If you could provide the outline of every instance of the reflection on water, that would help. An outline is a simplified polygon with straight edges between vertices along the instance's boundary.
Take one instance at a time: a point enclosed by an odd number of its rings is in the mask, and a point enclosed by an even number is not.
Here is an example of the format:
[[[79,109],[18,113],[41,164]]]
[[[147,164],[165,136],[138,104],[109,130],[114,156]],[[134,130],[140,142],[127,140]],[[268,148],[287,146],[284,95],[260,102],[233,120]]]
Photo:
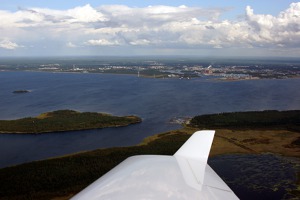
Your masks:
[[[241,199],[251,200],[256,199],[268,199],[272,200],[281,199],[292,199],[294,196],[288,192],[297,189],[296,183],[297,179],[297,175],[300,171],[300,158],[289,158],[271,154],[250,155],[242,154],[237,154],[235,155],[227,155],[217,156],[209,159],[208,164],[215,170],[237,195]]]

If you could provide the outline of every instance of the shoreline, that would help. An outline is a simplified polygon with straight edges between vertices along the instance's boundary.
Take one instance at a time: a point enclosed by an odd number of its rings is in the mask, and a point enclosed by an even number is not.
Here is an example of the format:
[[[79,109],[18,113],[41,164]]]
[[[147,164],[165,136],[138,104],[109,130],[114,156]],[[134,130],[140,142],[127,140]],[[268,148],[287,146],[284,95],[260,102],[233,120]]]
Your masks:
[[[274,129],[274,130],[267,129],[263,130],[256,129],[242,130],[219,129],[215,129],[216,132],[209,156],[210,157],[235,154],[268,154],[268,153],[281,156],[295,158],[300,158],[300,157],[296,148],[293,152],[293,148],[283,147],[291,150],[289,151],[283,150],[275,152],[271,150],[267,151],[261,149],[253,152],[251,148],[244,147],[240,145],[237,145],[231,141],[241,140],[241,138],[250,137],[254,138],[258,137],[262,134],[269,133],[281,133],[284,131],[290,133],[295,133],[286,140],[282,140],[282,144],[285,144],[294,139],[297,139],[299,133],[291,131]],[[95,151],[119,148],[128,148],[144,146],[148,145],[153,142],[156,142],[165,137],[170,136],[174,136],[177,134],[183,134],[187,136],[187,138],[200,129],[192,128],[188,128],[184,127],[184,128],[173,130],[166,132],[156,134],[145,138],[139,143],[135,145],[129,146],[125,146],[101,148],[93,150],[88,150],[67,154],[60,156],[51,157],[46,159],[32,161],[15,165],[8,166],[0,169],[3,169],[30,163],[33,162],[45,161],[50,160],[63,158],[88,153]],[[231,136],[224,137],[223,135],[229,132],[236,133],[246,132],[246,135],[241,135],[238,139]],[[276,144],[271,145],[270,148],[276,149]],[[219,145],[222,139],[223,146]],[[265,146],[269,146],[264,143],[260,143]],[[274,135],[270,134],[269,137],[273,137]],[[229,144],[234,146],[228,146]],[[257,145],[256,143],[251,145]],[[277,139],[280,137],[278,135]],[[222,149],[222,151],[219,150]]]
[[[93,72],[82,72],[62,71],[51,71],[31,70],[1,70],[1,72],[31,72],[50,73],[60,73],[79,74],[100,74],[121,75],[134,76],[138,77],[138,75],[133,73],[113,73]],[[296,79],[300,79],[300,76],[295,76],[293,77],[275,78],[276,77],[263,78],[259,77],[250,79],[235,79],[231,80],[219,78],[212,78],[211,80],[223,82],[227,82],[246,81],[265,80],[277,80]],[[155,75],[142,75],[142,73],[139,77],[139,78],[154,79],[181,79],[178,77],[161,77],[161,75],[156,75],[159,77],[152,77]],[[198,76],[200,77],[189,77],[189,81],[191,79],[201,78],[203,76]]]
[[[290,148],[285,144],[289,144],[289,142],[298,139],[298,134],[300,133],[286,130],[270,129],[248,129],[242,130],[220,129],[215,129],[216,132],[209,156],[212,158],[217,156],[230,155],[236,155],[243,154],[248,155],[271,154],[291,158],[299,158],[300,160],[300,156],[298,153],[298,148]],[[159,140],[169,136],[172,137],[178,134],[183,134],[186,136],[187,140],[192,134],[200,129],[195,128],[183,127],[183,128],[161,133],[156,134],[145,138],[139,143],[135,145],[129,146],[110,147],[94,149],[95,150],[87,150],[63,155],[59,156],[50,157],[46,159],[39,160],[8,166],[0,169],[3,169],[17,166],[25,164],[29,164],[35,162],[46,161],[56,159],[66,158],[79,155],[91,153],[95,151],[102,151],[114,149],[130,148],[137,147],[146,146],[152,143],[158,142]],[[281,139],[280,144],[285,147],[277,149],[278,144],[267,144],[263,141],[259,144],[241,145],[235,142],[243,140],[248,137],[250,137],[253,139],[259,139],[263,134],[265,138],[274,137],[274,133],[278,135],[273,141]],[[281,134],[290,134],[290,137],[282,140]],[[238,137],[233,137],[227,134],[230,132]],[[255,146],[254,150],[251,148],[248,146]],[[261,146],[267,147],[262,149],[261,150]],[[225,138],[224,135],[228,135]]]
[[[72,132],[81,131],[86,131],[100,129],[111,128],[115,128],[124,127],[132,125],[139,123],[142,123],[140,122],[135,122],[137,123],[133,123],[126,125],[120,125],[108,126],[100,128],[95,128],[83,129],[69,130],[53,131],[48,131],[36,133],[28,132],[6,132],[0,131],[0,135],[1,134],[8,135],[6,134],[13,135],[33,135],[50,134],[56,134]]]

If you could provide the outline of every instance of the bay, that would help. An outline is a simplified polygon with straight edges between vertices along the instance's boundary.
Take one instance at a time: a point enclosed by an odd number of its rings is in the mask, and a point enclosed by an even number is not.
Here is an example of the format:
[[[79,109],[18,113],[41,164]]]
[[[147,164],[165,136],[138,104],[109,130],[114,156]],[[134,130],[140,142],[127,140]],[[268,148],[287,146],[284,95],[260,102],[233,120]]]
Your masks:
[[[61,133],[53,133],[34,135],[0,134],[0,167],[4,167],[31,161],[83,151],[108,147],[133,145],[139,143],[147,136],[181,127],[179,125],[169,123],[170,119],[177,117],[188,117],[203,114],[239,111],[280,110],[287,110],[300,109],[300,94],[299,89],[300,79],[283,79],[240,81],[229,82],[225,81],[217,81],[208,77],[204,77],[193,79],[161,79],[141,78],[131,75],[96,74],[78,73],[55,73],[19,71],[15,72],[0,72],[0,119],[14,119],[31,116],[36,116],[44,112],[65,109],[71,109],[81,111],[104,112],[116,115],[136,115],[144,119],[142,123],[126,127],[102,129],[83,131],[76,131]],[[30,93],[14,94],[14,90],[30,90]]]

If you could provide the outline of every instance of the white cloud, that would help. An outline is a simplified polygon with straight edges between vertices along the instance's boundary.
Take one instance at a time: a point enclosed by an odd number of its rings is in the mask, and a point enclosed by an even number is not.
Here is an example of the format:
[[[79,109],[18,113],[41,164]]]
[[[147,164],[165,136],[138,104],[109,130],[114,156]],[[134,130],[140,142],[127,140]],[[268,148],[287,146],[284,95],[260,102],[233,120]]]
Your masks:
[[[98,40],[88,40],[86,43],[86,45],[97,46],[112,46],[119,45],[119,42],[115,41],[109,41],[105,39],[100,39]]]
[[[11,40],[36,46],[49,44],[81,48],[87,48],[90,46],[123,46],[127,48],[138,46],[139,48],[144,46],[157,48],[174,49],[187,49],[191,48],[206,49],[220,48],[224,49],[229,48],[298,48],[300,45],[300,3],[292,3],[289,8],[281,12],[278,16],[266,15],[258,15],[249,5],[246,10],[244,19],[234,20],[222,20],[218,17],[229,9],[219,8],[206,9],[197,7],[178,6],[180,7],[164,6],[152,6],[141,8],[137,8],[120,5],[108,5],[95,8],[89,5],[87,5],[66,10],[56,10],[41,8],[35,8],[21,9],[15,12],[3,11],[0,10],[0,38],[11,38]],[[2,40],[0,44],[0,48],[15,49],[21,46],[9,40]]]
[[[143,45],[141,46],[145,45],[149,45],[151,42],[149,40],[145,39],[138,39],[140,40],[136,40],[129,43],[132,45]]]
[[[10,41],[10,40],[5,39],[1,41],[0,42],[0,48],[12,50],[20,47],[19,45],[15,43]]]
[[[65,45],[68,47],[72,48],[76,48],[78,46],[72,43],[73,42],[69,42]]]
[[[100,12],[93,8],[92,8],[89,4],[82,7],[77,7],[73,9],[67,10],[67,14],[66,15],[73,19],[69,21],[74,22],[84,22],[88,23],[90,22],[105,21],[107,20],[104,15]]]
[[[250,29],[249,33],[251,33],[249,37],[255,45],[269,46],[278,45],[276,46],[294,47],[300,45],[300,2],[298,3],[292,3],[288,9],[280,13],[277,17],[270,15],[256,15],[249,5],[246,9],[246,17],[247,15],[246,21],[248,24]]]

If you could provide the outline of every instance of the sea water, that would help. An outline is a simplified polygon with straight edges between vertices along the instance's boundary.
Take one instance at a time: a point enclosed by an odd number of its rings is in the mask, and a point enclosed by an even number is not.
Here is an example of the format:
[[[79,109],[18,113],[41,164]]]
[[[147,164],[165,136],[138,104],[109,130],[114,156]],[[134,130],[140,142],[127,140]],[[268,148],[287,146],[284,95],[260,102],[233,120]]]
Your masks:
[[[209,77],[203,77],[192,79],[164,79],[142,78],[132,75],[95,74],[83,73],[56,73],[15,71],[17,72],[0,72],[0,119],[14,119],[38,115],[44,112],[65,109],[70,109],[80,111],[103,112],[115,115],[137,115],[143,119],[142,123],[125,127],[80,131],[74,131],[62,133],[51,133],[36,135],[0,134],[0,167],[8,166],[82,151],[115,146],[127,146],[139,143],[146,137],[158,133],[179,128],[181,125],[170,123],[170,120],[175,117],[191,117],[196,115],[225,112],[242,111],[285,110],[300,109],[300,79],[273,79],[241,81],[219,81]],[[15,94],[14,90],[29,90],[29,93]]]

